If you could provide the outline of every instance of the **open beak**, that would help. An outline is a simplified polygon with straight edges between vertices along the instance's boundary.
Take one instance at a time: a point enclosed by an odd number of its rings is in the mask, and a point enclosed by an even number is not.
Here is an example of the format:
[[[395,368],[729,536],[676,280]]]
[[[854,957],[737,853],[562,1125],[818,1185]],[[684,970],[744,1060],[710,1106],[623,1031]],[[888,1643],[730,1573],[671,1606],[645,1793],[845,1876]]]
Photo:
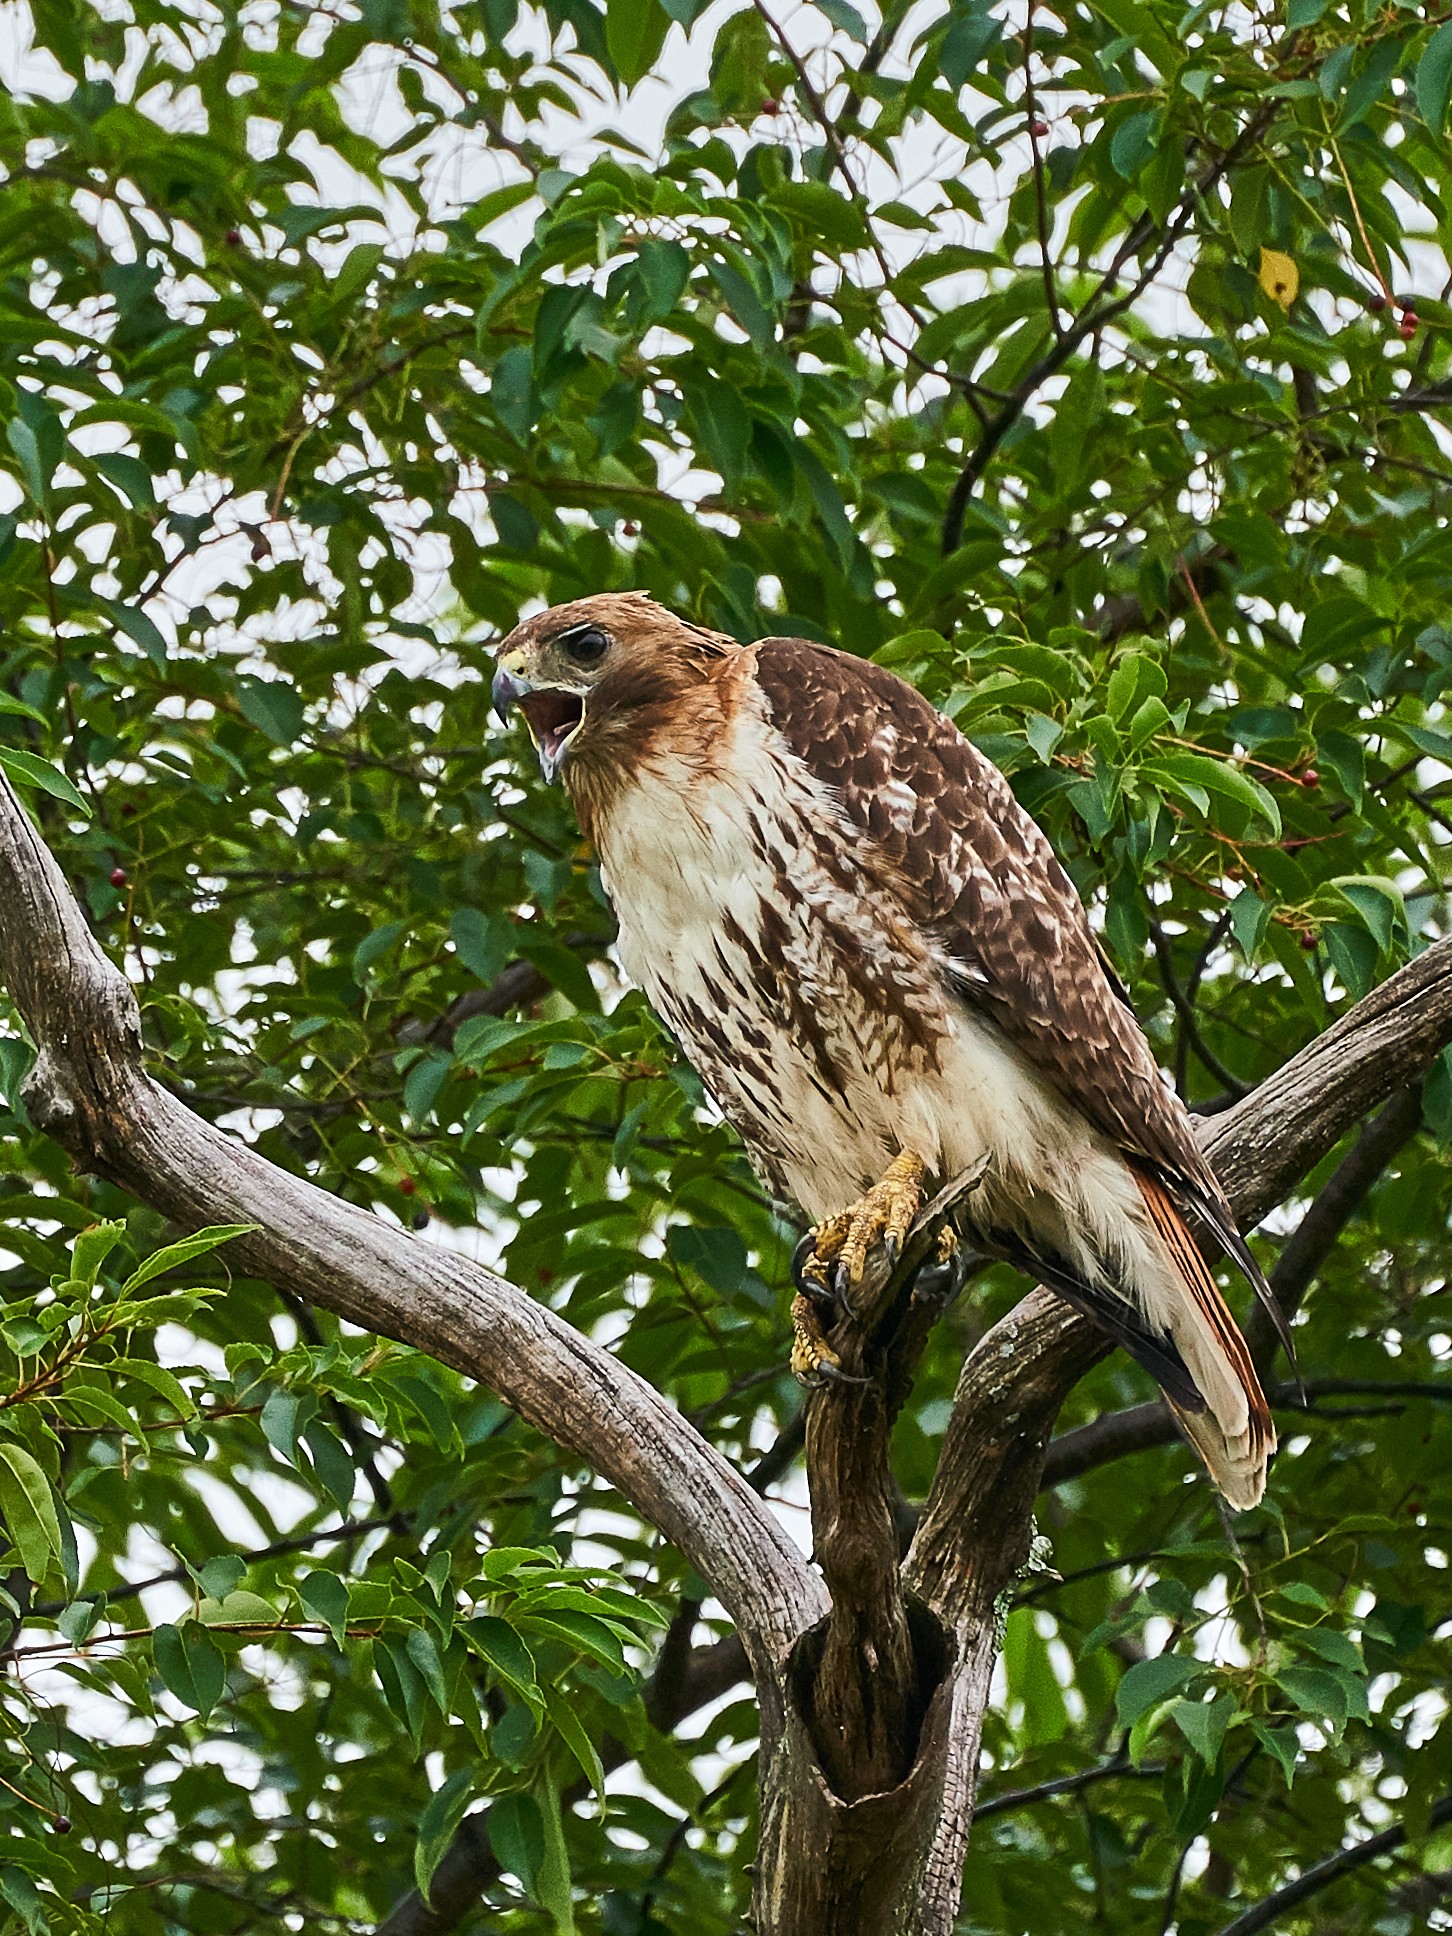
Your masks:
[[[544,777],[549,784],[556,782],[571,739],[584,718],[584,696],[579,692],[557,687],[538,687],[503,663],[498,664],[491,686],[493,709],[501,720],[507,720],[510,709],[516,705],[523,715],[535,745]]]

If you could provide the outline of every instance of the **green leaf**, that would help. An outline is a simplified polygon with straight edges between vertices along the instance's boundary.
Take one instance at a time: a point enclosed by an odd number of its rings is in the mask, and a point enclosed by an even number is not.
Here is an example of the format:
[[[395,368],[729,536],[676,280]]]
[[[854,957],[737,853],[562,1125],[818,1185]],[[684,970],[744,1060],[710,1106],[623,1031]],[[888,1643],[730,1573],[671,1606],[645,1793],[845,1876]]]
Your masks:
[[[464,907],[455,911],[450,922],[450,936],[457,955],[482,984],[492,984],[513,956],[513,933],[509,924],[496,915],[486,914],[475,907]]]
[[[36,431],[22,418],[18,417],[10,421],[7,430],[8,442],[17,459],[28,493],[37,505],[44,505],[48,499],[52,466],[44,461]]]
[[[1356,877],[1338,876],[1330,883],[1354,910],[1381,950],[1390,950],[1397,935],[1407,933],[1406,907],[1400,890],[1393,880],[1368,876]]]
[[[238,703],[244,716],[279,747],[291,747],[301,737],[304,725],[304,709],[301,699],[291,687],[277,680],[263,680],[247,677],[237,681]]]
[[[337,1575],[325,1569],[319,1568],[311,1571],[299,1582],[298,1593],[304,1609],[327,1626],[335,1642],[341,1647],[345,1638],[351,1599],[350,1589]]]
[[[13,747],[0,747],[0,768],[18,785],[35,787],[90,817],[92,809],[66,775],[58,768],[32,754]]]
[[[1295,1666],[1283,1669],[1275,1676],[1277,1684],[1299,1710],[1318,1721],[1328,1721],[1338,1727],[1346,1721],[1350,1711],[1346,1683],[1342,1677],[1327,1670]]]
[[[563,1693],[553,1689],[545,1689],[544,1702],[549,1719],[602,1800],[604,1795],[604,1771],[596,1748],[569,1699]]]
[[[352,972],[355,980],[361,983],[368,968],[391,948],[406,931],[408,924],[400,919],[383,924],[372,931],[355,947],[352,958]]]
[[[511,1625],[496,1615],[478,1615],[461,1622],[459,1630],[468,1646],[525,1699],[534,1705],[542,1699],[534,1658],[525,1642]]]
[[[1249,887],[1242,889],[1231,904],[1230,923],[1231,931],[1247,960],[1252,960],[1265,932],[1270,913],[1268,905]]]
[[[125,453],[97,453],[88,460],[97,471],[119,490],[131,507],[145,509],[154,508],[156,501],[151,473],[145,464]]]
[[[1417,66],[1414,85],[1418,111],[1432,134],[1438,137],[1443,133],[1446,122],[1449,92],[1452,87],[1452,21],[1447,21],[1437,28],[1426,45]]]
[[[1210,797],[1217,796],[1243,807],[1266,821],[1277,838],[1281,832],[1280,812],[1273,797],[1237,765],[1205,755],[1186,752],[1158,754],[1154,759],[1145,761],[1141,770],[1146,776],[1168,782],[1185,797],[1193,801],[1204,800],[1207,811]]]
[[[430,1695],[442,1713],[447,1714],[450,1709],[442,1662],[433,1636],[424,1628],[414,1628],[408,1633],[405,1643],[407,1654],[417,1669]]]
[[[419,1058],[410,1069],[403,1085],[403,1102],[409,1117],[415,1125],[423,1126],[431,1117],[436,1099],[453,1066],[451,1056],[437,1051],[429,1051]]]
[[[207,1227],[154,1253],[137,1268],[121,1287],[121,1295],[125,1297],[163,1273],[190,1261],[260,1227],[256,1224],[230,1224]]]
[[[100,1270],[117,1244],[126,1234],[126,1224],[119,1220],[108,1220],[93,1225],[77,1234],[72,1246],[70,1275],[73,1282],[89,1290],[95,1286]]]
[[[605,38],[611,61],[624,84],[631,88],[650,72],[661,52],[671,22],[659,0],[606,0]]]
[[[226,1671],[225,1660],[200,1624],[189,1620],[182,1628],[168,1623],[157,1626],[153,1635],[153,1658],[157,1672],[165,1687],[205,1723],[224,1691]]]
[[[30,1936],[48,1936],[51,1926],[46,1916],[44,1901],[31,1876],[23,1869],[12,1863],[0,1868],[0,1895],[20,1916]]]
[[[1228,1726],[1236,1711],[1235,1697],[1227,1692],[1208,1702],[1181,1699],[1173,1705],[1172,1716],[1184,1736],[1204,1764],[1213,1768],[1218,1761]]]
[[[1274,1726],[1265,1721],[1256,1720],[1254,1724],[1255,1733],[1263,1745],[1272,1755],[1282,1769],[1288,1790],[1292,1785],[1301,1750],[1296,1728],[1292,1726]]]
[[[1204,1670],[1204,1662],[1181,1655],[1160,1655],[1134,1664],[1122,1678],[1116,1691],[1116,1710],[1121,1727],[1129,1727],[1153,1706],[1184,1687]]]
[[[117,1365],[118,1373],[135,1383],[140,1384],[164,1398],[177,1416],[183,1419],[191,1419],[197,1416],[197,1408],[191,1397],[173,1372],[146,1359],[126,1358]]]
[[[37,1586],[45,1581],[61,1560],[63,1540],[51,1485],[39,1464],[27,1449],[11,1440],[0,1440],[0,1513],[27,1575]]]
[[[1115,170],[1126,179],[1133,179],[1143,165],[1155,152],[1161,117],[1158,110],[1150,109],[1134,113],[1119,125],[1111,139],[1110,156]]]
[[[677,1224],[669,1227],[666,1234],[666,1252],[677,1262],[698,1273],[712,1289],[725,1296],[733,1295],[740,1290],[748,1270],[748,1255],[745,1243],[737,1231],[725,1227],[709,1229]]]
[[[429,1887],[439,1863],[450,1845],[470,1799],[474,1778],[474,1769],[466,1766],[455,1771],[429,1798],[420,1817],[414,1856],[414,1873],[416,1886],[425,1903],[429,1901]]]
[[[159,671],[164,671],[167,663],[167,641],[150,616],[138,608],[112,601],[107,603],[106,608],[118,630],[139,646]]]
[[[545,1835],[539,1805],[531,1794],[513,1793],[501,1796],[490,1805],[487,1818],[489,1841],[502,1869],[518,1878],[527,1895],[534,1896],[538,1874],[545,1858]]]
[[[572,1651],[582,1653],[617,1671],[625,1669],[625,1660],[620,1640],[604,1622],[590,1615],[566,1609],[538,1608],[518,1613],[520,1630],[531,1637],[558,1641]]]
[[[235,1589],[226,1593],[221,1600],[203,1600],[197,1610],[197,1619],[205,1626],[269,1627],[278,1625],[279,1616],[276,1609],[259,1594],[243,1589]]]
[[[535,1789],[538,1795],[544,1835],[544,1851],[536,1886],[540,1903],[552,1917],[556,1936],[577,1936],[569,1852],[565,1834],[558,1786],[552,1769],[545,1766]]]

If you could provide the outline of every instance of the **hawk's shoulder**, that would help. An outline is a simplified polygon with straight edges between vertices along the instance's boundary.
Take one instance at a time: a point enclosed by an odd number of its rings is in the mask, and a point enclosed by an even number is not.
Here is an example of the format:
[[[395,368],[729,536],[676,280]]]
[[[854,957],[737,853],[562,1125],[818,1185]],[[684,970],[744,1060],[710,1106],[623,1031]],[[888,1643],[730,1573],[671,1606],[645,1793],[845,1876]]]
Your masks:
[[[877,875],[946,956],[946,972],[966,1001],[991,1017],[1025,1057],[1114,1142],[1200,1191],[1210,1182],[1186,1113],[1167,1085],[1093,931],[1074,885],[1037,824],[1019,804],[1003,774],[915,689],[885,667],[800,639],[768,638],[756,646],[756,674],[770,717],[790,749],[837,798],[850,821],[869,837]]]

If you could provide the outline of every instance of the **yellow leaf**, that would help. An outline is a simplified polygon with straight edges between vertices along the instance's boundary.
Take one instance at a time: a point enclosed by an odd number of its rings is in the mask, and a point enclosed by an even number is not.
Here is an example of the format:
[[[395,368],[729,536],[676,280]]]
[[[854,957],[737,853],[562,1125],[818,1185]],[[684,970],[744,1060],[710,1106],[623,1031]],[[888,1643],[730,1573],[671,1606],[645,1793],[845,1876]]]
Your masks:
[[[1297,266],[1293,258],[1285,253],[1262,247],[1260,253],[1259,282],[1264,292],[1284,310],[1288,310],[1298,293],[1299,277]]]

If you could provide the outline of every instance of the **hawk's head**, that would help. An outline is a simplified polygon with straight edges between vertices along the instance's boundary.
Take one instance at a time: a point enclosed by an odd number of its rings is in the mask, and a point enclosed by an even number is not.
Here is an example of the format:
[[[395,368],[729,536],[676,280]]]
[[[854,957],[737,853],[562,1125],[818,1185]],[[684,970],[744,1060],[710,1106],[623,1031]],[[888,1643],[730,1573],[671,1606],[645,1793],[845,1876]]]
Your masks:
[[[732,648],[732,641],[682,620],[640,592],[596,595],[547,609],[521,622],[499,647],[492,689],[495,709],[503,719],[512,705],[524,715],[546,779],[554,782],[568,758],[574,768],[591,755],[617,759],[641,748],[646,737],[674,712],[677,699],[709,676],[710,664]]]

